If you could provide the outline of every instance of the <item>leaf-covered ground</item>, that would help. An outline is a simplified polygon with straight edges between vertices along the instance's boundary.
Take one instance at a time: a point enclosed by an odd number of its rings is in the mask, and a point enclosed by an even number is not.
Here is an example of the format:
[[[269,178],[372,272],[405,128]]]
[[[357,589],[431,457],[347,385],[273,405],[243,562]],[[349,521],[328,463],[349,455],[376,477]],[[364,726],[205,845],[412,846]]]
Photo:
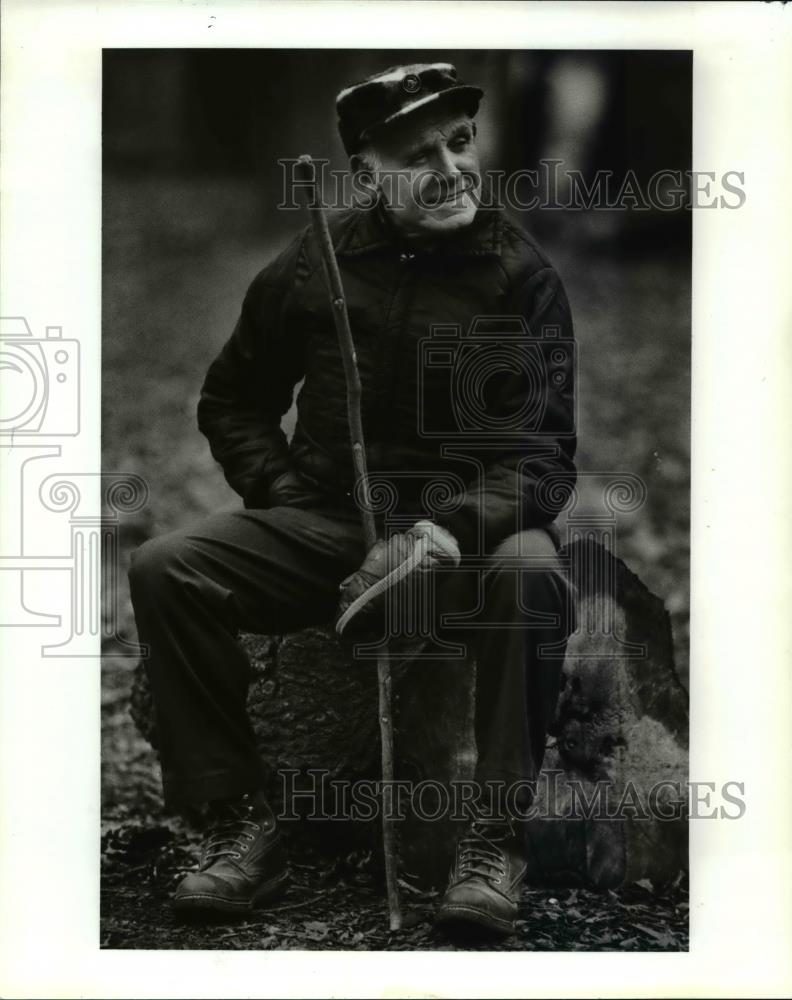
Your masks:
[[[195,405],[204,372],[232,327],[250,279],[303,220],[299,215],[286,217],[262,239],[259,200],[250,188],[235,182],[196,179],[150,182],[108,175],[104,187],[103,382],[103,467],[106,472],[137,473],[148,481],[151,499],[139,514],[122,519],[118,608],[120,632],[134,640],[134,625],[125,580],[129,552],[144,539],[236,504],[195,425]],[[583,471],[639,474],[647,486],[647,504],[618,524],[617,552],[654,592],[663,596],[671,613],[678,670],[685,682],[688,670],[690,285],[687,255],[615,256],[607,243],[594,244],[572,219],[544,242],[565,281],[575,317],[579,351],[579,468]],[[378,873],[366,856],[334,864],[307,851],[294,858],[292,886],[276,906],[234,926],[177,924],[166,900],[179,872],[192,865],[198,834],[162,811],[156,758],[134,728],[127,711],[133,661],[122,657],[111,641],[103,663],[103,767],[102,946],[113,948],[283,948],[435,949],[451,947],[431,929],[432,899],[405,892],[408,927],[389,936]],[[614,892],[525,889],[517,935],[499,948],[542,950],[679,950],[687,947],[687,892],[684,878],[661,890],[646,883]]]
[[[233,923],[180,920],[169,907],[169,892],[193,860],[196,837],[177,827],[124,825],[108,829],[103,838],[102,947],[150,949],[255,949],[450,950],[460,946],[467,950],[676,951],[687,949],[688,896],[683,881],[658,893],[648,881],[620,891],[595,892],[577,888],[558,890],[524,890],[515,936],[505,941],[450,942],[432,926],[437,894],[403,890],[404,926],[399,932],[389,932],[380,881],[366,870],[366,857],[344,859],[342,863],[324,864],[310,856],[292,864],[290,887],[274,905]]]

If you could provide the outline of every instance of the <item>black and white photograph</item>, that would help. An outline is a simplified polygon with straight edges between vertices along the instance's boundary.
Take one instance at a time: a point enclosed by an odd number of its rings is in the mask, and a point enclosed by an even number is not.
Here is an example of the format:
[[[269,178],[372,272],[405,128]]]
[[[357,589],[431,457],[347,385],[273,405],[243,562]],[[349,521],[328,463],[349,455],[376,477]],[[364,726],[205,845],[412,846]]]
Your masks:
[[[788,996],[792,825],[783,804],[789,781],[789,316],[792,34],[785,4],[460,2],[119,0],[98,7],[79,0],[3,1],[0,325],[0,454],[2,458],[0,741],[0,989],[3,996]]]
[[[688,941],[687,826],[691,289],[691,198],[702,197],[691,170],[692,54],[688,51],[107,51],[103,63],[103,467],[145,480],[148,501],[119,521],[119,573],[105,594],[121,611],[116,634],[103,645],[103,947],[427,949],[457,947],[545,950],[685,950]],[[739,177],[725,178],[707,196],[740,204]]]

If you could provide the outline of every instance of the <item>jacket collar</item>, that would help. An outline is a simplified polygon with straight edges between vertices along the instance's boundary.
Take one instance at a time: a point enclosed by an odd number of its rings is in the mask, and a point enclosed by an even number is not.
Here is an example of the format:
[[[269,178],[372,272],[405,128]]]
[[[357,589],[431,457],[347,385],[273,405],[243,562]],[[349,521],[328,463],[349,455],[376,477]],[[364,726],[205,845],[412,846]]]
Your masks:
[[[340,256],[355,256],[385,250],[398,251],[411,249],[398,232],[382,207],[378,205],[370,209],[356,209],[352,211],[350,220],[343,230],[336,246],[336,253]],[[468,256],[500,256],[503,228],[503,212],[496,209],[479,209],[472,225],[460,233],[419,252],[447,257]]]

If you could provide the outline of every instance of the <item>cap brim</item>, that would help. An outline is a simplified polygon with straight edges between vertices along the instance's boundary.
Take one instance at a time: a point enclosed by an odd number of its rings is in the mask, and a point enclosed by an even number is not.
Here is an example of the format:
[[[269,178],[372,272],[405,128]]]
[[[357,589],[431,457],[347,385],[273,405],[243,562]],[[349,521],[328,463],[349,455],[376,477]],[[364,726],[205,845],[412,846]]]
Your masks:
[[[417,111],[427,106],[451,103],[463,105],[467,102],[474,107],[473,114],[478,110],[478,105],[485,92],[479,88],[471,85],[458,85],[418,99],[386,118],[365,129],[361,134],[361,139],[367,139],[384,128],[402,121]]]

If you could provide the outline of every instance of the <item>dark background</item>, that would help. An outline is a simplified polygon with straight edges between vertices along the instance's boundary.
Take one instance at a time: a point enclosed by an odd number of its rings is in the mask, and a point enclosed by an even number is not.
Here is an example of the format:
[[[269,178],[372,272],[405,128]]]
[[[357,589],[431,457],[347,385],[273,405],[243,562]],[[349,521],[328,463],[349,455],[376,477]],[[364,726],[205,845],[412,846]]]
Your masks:
[[[347,162],[335,128],[334,95],[351,82],[398,62],[453,61],[463,79],[478,83],[487,92],[478,115],[486,164],[508,172],[533,167],[541,156],[559,158],[568,169],[610,169],[621,178],[629,168],[644,182],[659,169],[689,169],[691,161],[692,54],[686,51],[504,52],[394,50],[372,51],[344,50],[118,50],[105,52],[103,142],[105,168],[128,173],[237,177],[256,187],[259,208],[249,220],[276,231],[295,223],[275,209],[281,174],[276,160],[308,151],[342,170]],[[689,218],[676,212],[666,216],[662,226],[652,225],[659,220],[634,212],[622,228],[637,236],[633,245],[655,250],[657,242],[684,242],[690,233]],[[548,227],[540,212],[533,212],[525,222],[538,233]]]
[[[105,50],[103,70],[103,462],[105,471],[136,473],[148,480],[152,497],[144,510],[122,522],[122,572],[117,596],[122,630],[135,637],[124,571],[130,550],[146,538],[240,503],[225,483],[196,427],[195,409],[203,374],[234,326],[249,281],[307,220],[304,212],[278,211],[282,182],[277,160],[308,152],[342,169],[346,162],[335,128],[334,96],[343,86],[398,62],[453,61],[462,77],[487,91],[478,118],[484,166],[508,171],[535,168],[539,157],[562,159],[562,169],[612,170],[620,179],[629,168],[645,183],[654,171],[691,168],[692,56],[689,52],[206,50]],[[537,211],[522,213],[522,222],[542,242],[565,282],[574,315],[579,355],[579,470],[638,474],[647,484],[648,498],[642,509],[618,522],[617,554],[664,600],[672,616],[678,672],[688,683],[691,215],[689,211]],[[126,709],[133,661],[121,658],[111,642],[105,648],[103,778],[106,823],[158,809],[158,781],[153,756],[131,727]]]

